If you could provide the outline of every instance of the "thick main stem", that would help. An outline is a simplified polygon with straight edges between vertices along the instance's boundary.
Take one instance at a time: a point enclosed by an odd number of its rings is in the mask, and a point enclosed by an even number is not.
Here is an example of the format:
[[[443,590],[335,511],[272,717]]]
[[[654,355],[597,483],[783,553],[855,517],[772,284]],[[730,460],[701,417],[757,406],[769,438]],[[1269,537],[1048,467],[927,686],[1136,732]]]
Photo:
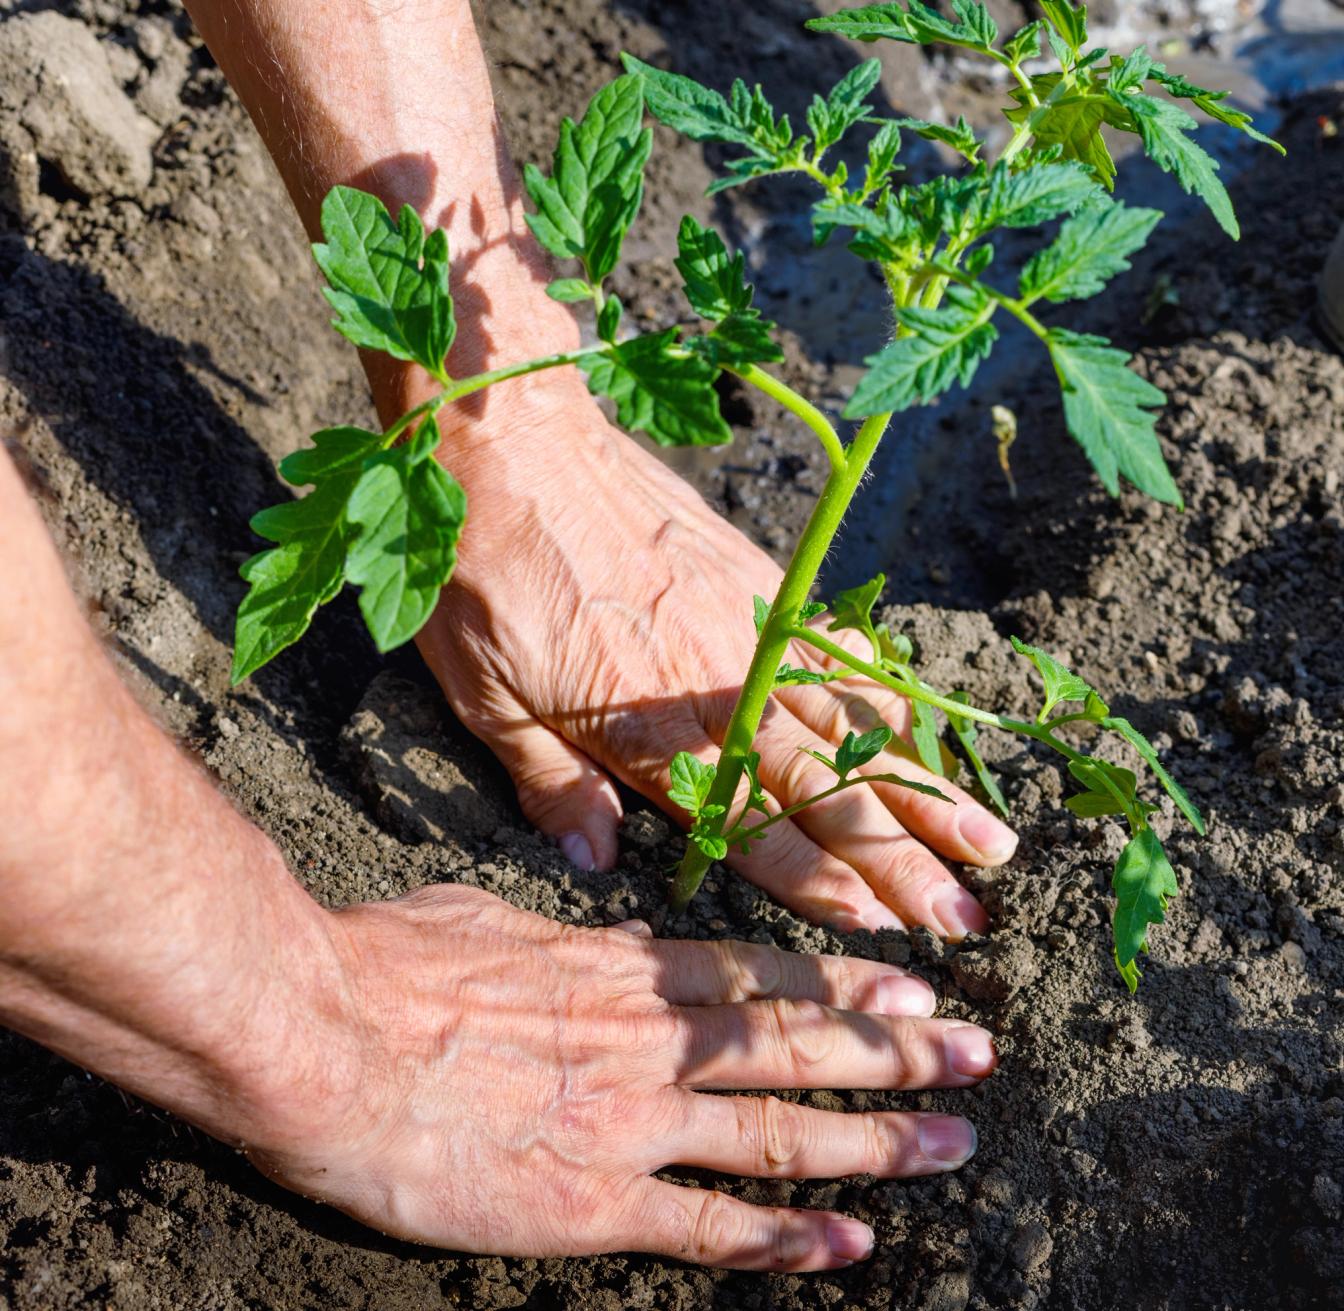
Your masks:
[[[890,420],[890,413],[867,418],[847,449],[843,465],[834,468],[800,538],[767,617],[724,738],[716,775],[707,800],[708,805],[721,805],[726,817],[741,780],[745,763],[774,686],[775,675],[792,639],[792,626],[815,581],[818,572]],[[689,842],[672,884],[669,899],[674,913],[683,910],[700,886],[712,860]]]

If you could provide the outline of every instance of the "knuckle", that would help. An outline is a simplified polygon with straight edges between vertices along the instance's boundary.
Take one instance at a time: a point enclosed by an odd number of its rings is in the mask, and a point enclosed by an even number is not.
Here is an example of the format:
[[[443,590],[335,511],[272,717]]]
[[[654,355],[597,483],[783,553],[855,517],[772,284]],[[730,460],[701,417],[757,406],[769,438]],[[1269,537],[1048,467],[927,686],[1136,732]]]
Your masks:
[[[698,1263],[711,1263],[720,1261],[747,1248],[751,1239],[749,1213],[720,1192],[709,1192],[705,1195],[692,1219],[687,1244],[688,1258]]]
[[[749,998],[776,998],[783,992],[785,983],[784,955],[774,949],[733,940],[721,944],[727,977],[728,994],[734,1001]]]
[[[838,1025],[835,1017],[824,1005],[808,1000],[781,1000],[769,1003],[768,1015],[773,1033],[773,1039],[783,1056],[784,1068],[800,1078],[800,1083],[834,1054],[838,1037]]]
[[[761,1176],[789,1177],[804,1173],[811,1143],[807,1117],[797,1106],[774,1097],[748,1099],[739,1114],[743,1120],[742,1131]]]
[[[870,1112],[862,1112],[858,1118],[858,1125],[862,1139],[857,1172],[878,1175],[888,1174],[900,1154],[900,1137],[890,1120]]]

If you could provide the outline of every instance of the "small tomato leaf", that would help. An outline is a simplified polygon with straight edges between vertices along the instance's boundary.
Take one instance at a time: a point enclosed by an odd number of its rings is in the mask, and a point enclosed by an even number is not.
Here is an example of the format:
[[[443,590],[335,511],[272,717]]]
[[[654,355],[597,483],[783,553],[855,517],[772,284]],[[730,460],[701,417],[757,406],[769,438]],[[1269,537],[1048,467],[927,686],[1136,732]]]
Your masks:
[[[836,751],[835,768],[841,779],[845,779],[856,769],[872,760],[882,752],[893,736],[890,726],[880,725],[860,735],[850,730]]]
[[[420,217],[410,205],[403,208],[396,224],[378,198],[353,188],[337,186],[328,193],[322,205],[321,222],[325,242],[313,245],[314,256],[329,285],[323,292],[337,313],[333,326],[357,346],[382,351],[398,359],[417,362],[435,375],[442,375],[444,358],[453,344],[456,328],[449,282],[447,236],[439,229],[426,238]]]
[[[1083,701],[1093,692],[1089,684],[1043,650],[1012,636],[1010,640],[1015,651],[1028,659],[1036,666],[1043,680],[1045,692],[1045,702],[1039,716],[1043,720],[1058,703],[1065,701]]]
[[[981,360],[988,354],[999,333],[989,321],[997,305],[978,289],[953,285],[947,293],[947,304],[940,309],[904,308],[897,313],[900,324],[912,334],[897,339],[878,354],[865,359],[869,368],[844,411],[846,418],[857,419],[891,411],[901,411],[932,400],[955,383],[968,386]]]
[[[592,393],[610,397],[616,404],[617,422],[628,431],[644,430],[656,443],[666,446],[719,445],[731,441],[731,433],[720,414],[718,397],[712,386],[718,370],[697,354],[676,352],[676,328],[638,337],[598,354],[584,356],[580,361]]]
[[[1164,458],[1156,433],[1154,409],[1166,403],[1164,393],[1129,369],[1129,357],[1100,337],[1076,333],[1062,328],[1050,328],[1046,342],[1062,384],[1065,416],[1069,431],[1083,449],[1109,493],[1118,495],[1121,476],[1158,501],[1181,507],[1183,500]]]
[[[546,287],[546,293],[550,298],[562,303],[575,303],[593,300],[594,288],[582,278],[562,278],[553,281]]]
[[[880,573],[866,583],[838,593],[829,606],[832,618],[827,631],[832,632],[854,629],[863,633],[877,646],[878,639],[871,617],[872,609],[879,599],[885,586],[885,575]]]
[[[1175,874],[1156,835],[1149,829],[1144,829],[1126,845],[1115,867],[1112,884],[1117,898],[1113,926],[1116,965],[1131,993],[1136,992],[1140,975],[1136,962],[1139,953],[1148,951],[1147,930],[1150,925],[1164,922],[1168,898],[1179,893]]]
[[[556,257],[581,260],[588,283],[600,284],[616,267],[625,235],[632,224],[642,203],[645,167],[652,145],[652,133],[642,127],[644,107],[644,80],[625,75],[595,93],[580,124],[563,119],[549,179],[530,163],[524,170],[524,183],[537,211],[525,219],[540,243]]]
[[[365,460],[378,453],[384,441],[383,434],[348,426],[341,426],[318,431],[312,435],[313,446],[293,453],[280,461],[279,470],[285,480],[296,486],[317,483],[328,477],[361,469]]]
[[[757,636],[761,635],[770,611],[770,603],[758,595],[753,595],[753,618]]]
[[[695,818],[700,816],[717,772],[717,766],[703,762],[689,752],[679,752],[673,759],[670,766],[671,786],[667,793],[668,799]]]
[[[1020,277],[1020,296],[1028,303],[1041,298],[1054,303],[1097,295],[1112,277],[1131,268],[1127,258],[1142,247],[1162,215],[1160,211],[1115,204],[1080,214],[1064,222],[1054,243],[1030,257]]]
[[[358,534],[347,549],[346,572],[349,581],[361,587],[360,609],[379,650],[385,652],[411,639],[429,617],[456,564],[456,546],[466,517],[466,495],[458,482],[432,457],[441,437],[433,415],[425,419],[409,441],[373,458],[350,494],[346,515]]]
[[[307,497],[263,510],[252,519],[253,530],[278,546],[255,555],[241,566],[240,573],[250,586],[237,611],[231,681],[235,686],[304,634],[319,606],[331,600],[340,591],[345,575],[346,544],[352,532],[346,518],[346,505],[359,473],[347,471],[327,478]]]
[[[933,773],[939,776],[946,776],[947,769],[943,758],[936,710],[926,704],[911,699],[911,737],[921,763]]]

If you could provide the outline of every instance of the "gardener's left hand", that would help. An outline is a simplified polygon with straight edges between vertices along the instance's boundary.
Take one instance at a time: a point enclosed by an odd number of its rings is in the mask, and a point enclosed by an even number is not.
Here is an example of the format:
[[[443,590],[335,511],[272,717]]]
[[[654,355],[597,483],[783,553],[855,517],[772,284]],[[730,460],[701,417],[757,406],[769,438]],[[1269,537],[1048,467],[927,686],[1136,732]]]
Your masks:
[[[516,784],[523,810],[581,868],[607,868],[616,861],[621,805],[611,779],[619,778],[667,810],[668,764],[679,750],[714,760],[754,647],[751,596],[774,597],[782,574],[774,562],[708,507],[695,490],[605,421],[576,375],[557,373],[514,382],[452,435],[450,465],[469,490],[469,520],[457,574],[418,642],[458,716],[502,759]],[[890,785],[852,789],[773,827],[746,857],[734,855],[729,863],[803,916],[844,929],[923,924],[952,939],[986,927],[985,913],[934,853],[980,866],[1001,863],[1015,850],[1015,834],[973,799],[941,779],[932,779],[955,805]],[[909,732],[909,703],[881,689],[841,684],[784,688],[772,701],[758,739],[761,781],[779,808],[826,790],[835,777],[799,747],[832,750],[850,728],[870,728],[880,715],[899,735]],[[932,776],[915,763],[888,757],[887,769],[926,783]],[[801,646],[789,654],[790,663],[821,668],[816,651]]]

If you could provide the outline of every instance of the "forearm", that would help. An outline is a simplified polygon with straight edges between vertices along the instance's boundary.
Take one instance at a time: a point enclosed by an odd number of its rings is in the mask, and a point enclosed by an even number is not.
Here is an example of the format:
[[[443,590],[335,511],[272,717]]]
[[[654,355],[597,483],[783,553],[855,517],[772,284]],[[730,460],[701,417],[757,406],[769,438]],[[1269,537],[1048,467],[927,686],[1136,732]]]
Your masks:
[[[300,1030],[324,1027],[323,1005],[339,1005],[339,983],[326,925],[329,918],[293,881],[275,847],[231,808],[135,704],[82,618],[55,551],[8,458],[0,452],[0,1022],[223,1137],[242,1141],[285,1132],[282,1101],[296,1081],[320,1086],[325,1071],[302,1055],[322,1045],[296,1041]]]
[[[502,138],[483,54],[467,0],[402,0],[393,6],[345,0],[188,0],[192,17],[265,140],[309,233],[317,237],[320,201],[333,184],[350,184],[378,194],[393,212],[407,202],[449,235],[459,336],[447,363],[455,377],[574,347],[579,339],[573,316],[543,292],[550,275],[543,253],[524,224],[520,183]],[[454,415],[443,414],[449,454],[457,444],[468,461],[486,431],[492,440],[511,425],[479,422],[487,411],[510,412],[520,396],[573,385],[572,370],[563,382],[547,374],[480,395],[462,415],[472,419],[470,441],[454,442]],[[426,378],[411,366],[371,365],[376,401],[388,421],[424,395]],[[470,471],[457,462],[452,467],[470,488]]]

